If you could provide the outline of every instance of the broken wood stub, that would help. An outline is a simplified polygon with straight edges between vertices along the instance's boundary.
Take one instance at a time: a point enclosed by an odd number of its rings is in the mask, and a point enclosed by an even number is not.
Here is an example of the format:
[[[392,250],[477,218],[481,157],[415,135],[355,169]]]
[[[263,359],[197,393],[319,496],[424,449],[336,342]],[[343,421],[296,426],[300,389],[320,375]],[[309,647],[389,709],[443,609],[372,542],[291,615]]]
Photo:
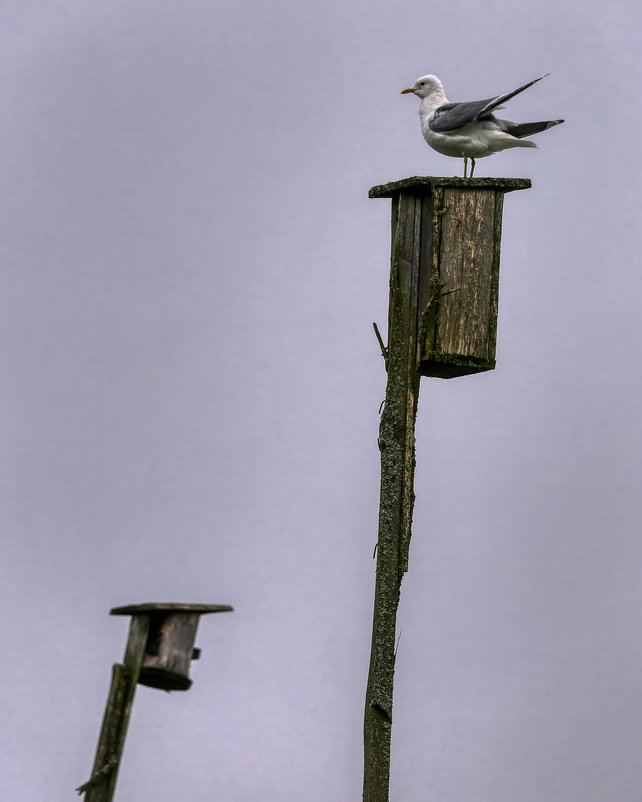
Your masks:
[[[372,198],[390,197],[393,201],[392,216],[392,260],[415,260],[419,278],[417,284],[417,358],[420,375],[448,378],[491,370],[495,368],[503,197],[506,192],[530,188],[531,182],[526,179],[498,178],[463,179],[454,178],[414,177],[372,188],[369,194]]]

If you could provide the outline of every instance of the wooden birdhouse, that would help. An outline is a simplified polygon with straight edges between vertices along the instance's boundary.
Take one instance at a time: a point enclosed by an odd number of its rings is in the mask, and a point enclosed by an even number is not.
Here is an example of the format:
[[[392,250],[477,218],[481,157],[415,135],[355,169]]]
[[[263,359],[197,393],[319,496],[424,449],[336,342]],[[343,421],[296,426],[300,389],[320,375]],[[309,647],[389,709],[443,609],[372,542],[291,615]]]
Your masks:
[[[112,679],[95,756],[92,772],[89,780],[76,789],[79,794],[85,794],[85,802],[112,802],[137,683],[168,691],[189,689],[191,682],[189,675],[190,662],[201,654],[194,646],[199,619],[202,614],[231,611],[233,607],[225,605],[181,604],[173,603],[148,603],[114,608],[109,614],[132,616],[123,662],[112,665]]]
[[[412,283],[410,294],[416,304],[418,364],[420,375],[450,378],[495,369],[495,363],[503,197],[506,192],[530,188],[531,182],[526,179],[500,178],[460,178],[414,177],[371,188],[370,198],[392,198],[392,260],[391,283],[399,275],[409,276]],[[403,261],[410,270],[395,271],[395,265]]]
[[[202,614],[230,611],[234,608],[227,605],[182,604],[168,603],[149,603],[115,608],[109,612],[113,615],[129,615],[133,617],[132,628],[137,617],[145,616],[148,620],[147,637],[138,679],[139,684],[168,691],[187,690],[192,684],[189,675],[191,661],[200,657],[200,650],[194,648],[199,619]]]

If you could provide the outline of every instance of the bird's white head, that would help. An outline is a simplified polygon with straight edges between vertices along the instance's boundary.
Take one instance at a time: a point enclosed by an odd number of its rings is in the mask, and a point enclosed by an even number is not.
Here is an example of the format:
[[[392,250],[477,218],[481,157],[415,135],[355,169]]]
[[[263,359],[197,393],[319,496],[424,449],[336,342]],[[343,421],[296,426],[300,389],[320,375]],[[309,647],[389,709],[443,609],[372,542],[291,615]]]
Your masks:
[[[433,95],[444,96],[444,90],[441,82],[435,75],[426,75],[417,79],[413,86],[406,89],[402,90],[401,94],[413,93],[422,99]]]

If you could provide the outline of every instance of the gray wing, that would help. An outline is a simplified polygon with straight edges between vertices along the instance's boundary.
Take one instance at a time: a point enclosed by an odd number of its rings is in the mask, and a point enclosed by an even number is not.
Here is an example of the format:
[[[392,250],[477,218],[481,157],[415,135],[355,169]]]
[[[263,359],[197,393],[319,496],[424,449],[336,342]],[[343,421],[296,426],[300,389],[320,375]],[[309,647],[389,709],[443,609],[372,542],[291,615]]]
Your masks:
[[[490,99],[477,101],[444,104],[436,110],[435,115],[430,124],[430,128],[434,131],[439,132],[444,132],[456,130],[478,119],[483,112],[488,109],[489,105],[496,99],[491,97]]]
[[[508,93],[484,100],[458,103],[451,103],[445,104],[436,110],[435,115],[429,127],[436,132],[446,132],[456,130],[478,119],[491,119],[493,110],[500,108],[500,105],[520,93],[547,76],[544,75]]]

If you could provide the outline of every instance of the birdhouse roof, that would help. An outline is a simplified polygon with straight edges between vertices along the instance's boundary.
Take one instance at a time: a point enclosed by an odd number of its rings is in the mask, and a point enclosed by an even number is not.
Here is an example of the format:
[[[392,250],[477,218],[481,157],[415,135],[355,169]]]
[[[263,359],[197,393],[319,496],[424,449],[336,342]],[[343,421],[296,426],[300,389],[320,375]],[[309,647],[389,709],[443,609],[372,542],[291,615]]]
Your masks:
[[[136,615],[145,613],[164,612],[176,614],[183,613],[189,614],[190,613],[204,614],[222,612],[233,611],[233,607],[227,605],[172,603],[142,603],[144,604],[130,605],[114,608],[110,610],[110,615]]]

